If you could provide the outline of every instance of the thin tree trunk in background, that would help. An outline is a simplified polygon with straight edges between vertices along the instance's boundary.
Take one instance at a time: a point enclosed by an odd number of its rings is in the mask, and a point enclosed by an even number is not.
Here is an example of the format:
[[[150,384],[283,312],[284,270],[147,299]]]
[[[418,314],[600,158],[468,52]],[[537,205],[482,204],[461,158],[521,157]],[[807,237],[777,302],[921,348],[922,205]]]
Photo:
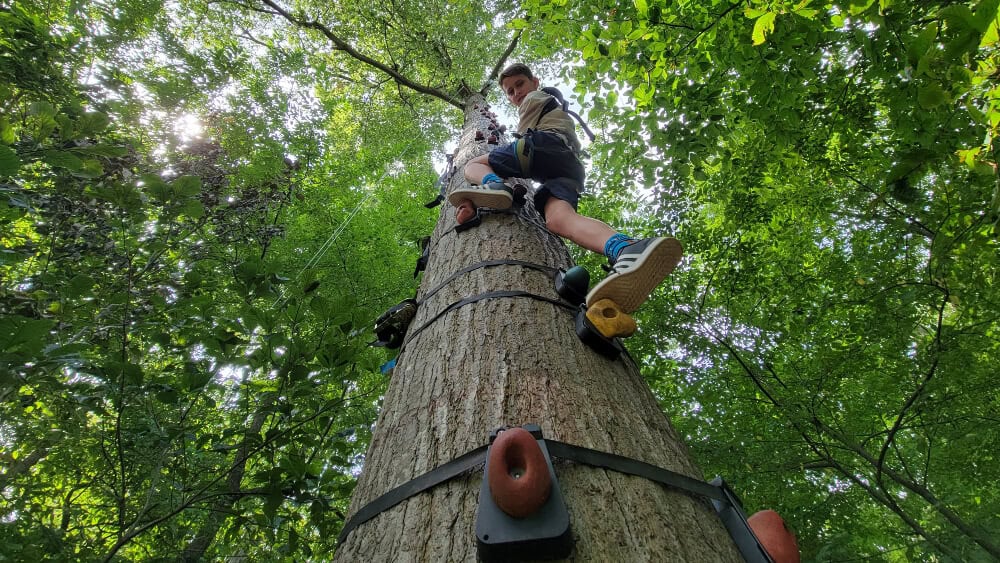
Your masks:
[[[527,297],[483,300],[446,313],[406,345],[393,374],[350,508],[351,514],[378,496],[487,442],[489,431],[504,425],[540,424],[546,438],[623,455],[695,477],[703,477],[632,362],[624,356],[612,362],[583,345],[576,336],[571,311]],[[741,561],[733,542],[708,502],[640,478],[570,462],[556,461],[556,472],[570,515],[575,544],[574,561]],[[338,561],[472,561],[476,560],[475,518],[482,472],[474,472],[415,496],[356,528],[335,554]],[[489,215],[480,226],[462,233],[448,232],[455,224],[453,207],[445,203],[432,237],[430,258],[417,298],[461,268],[486,260],[511,259],[564,268],[572,264],[564,243],[546,231],[530,203],[520,216]],[[556,299],[552,280],[542,272],[516,265],[477,269],[454,280],[422,304],[410,328],[420,327],[454,301],[492,291],[517,289]],[[491,147],[474,141],[477,130],[486,130],[486,121],[472,105],[485,103],[476,95],[469,100],[450,190],[462,185],[464,163]]]
[[[232,517],[232,509],[242,489],[242,483],[248,461],[253,444],[250,437],[258,437],[265,422],[271,414],[270,410],[274,403],[273,395],[259,407],[254,416],[242,442],[234,454],[234,463],[226,479],[226,487],[231,496],[224,496],[211,505],[207,519],[198,530],[194,537],[186,546],[177,561],[189,562],[200,561],[215,539],[223,524]]]

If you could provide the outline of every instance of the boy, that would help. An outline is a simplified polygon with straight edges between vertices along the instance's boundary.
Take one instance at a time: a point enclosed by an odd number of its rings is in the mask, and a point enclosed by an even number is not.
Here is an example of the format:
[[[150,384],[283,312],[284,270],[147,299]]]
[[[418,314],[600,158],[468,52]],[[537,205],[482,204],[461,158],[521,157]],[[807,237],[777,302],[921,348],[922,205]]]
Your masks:
[[[502,178],[529,177],[542,183],[534,197],[535,206],[541,213],[550,231],[587,249],[608,256],[612,272],[587,295],[588,306],[602,299],[612,299],[627,313],[634,311],[647,299],[650,293],[675,267],[681,256],[681,245],[673,238],[651,238],[636,240],[616,231],[603,222],[577,213],[578,200],[584,184],[585,170],[578,156],[581,146],[576,134],[574,121],[548,93],[539,90],[540,82],[525,64],[513,64],[500,74],[500,86],[509,101],[519,109],[518,140],[468,162],[464,170],[465,177],[473,186],[456,190],[449,195],[449,201],[457,207],[468,205],[505,209],[513,205],[512,189],[503,184]]]

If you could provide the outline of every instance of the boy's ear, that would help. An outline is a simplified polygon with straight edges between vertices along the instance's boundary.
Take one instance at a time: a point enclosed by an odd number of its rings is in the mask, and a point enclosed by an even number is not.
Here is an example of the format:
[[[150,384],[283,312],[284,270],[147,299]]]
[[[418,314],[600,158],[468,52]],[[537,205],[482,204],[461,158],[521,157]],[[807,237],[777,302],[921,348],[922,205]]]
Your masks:
[[[539,89],[540,85],[540,80],[538,77],[534,77],[532,80],[534,87],[535,90]]]

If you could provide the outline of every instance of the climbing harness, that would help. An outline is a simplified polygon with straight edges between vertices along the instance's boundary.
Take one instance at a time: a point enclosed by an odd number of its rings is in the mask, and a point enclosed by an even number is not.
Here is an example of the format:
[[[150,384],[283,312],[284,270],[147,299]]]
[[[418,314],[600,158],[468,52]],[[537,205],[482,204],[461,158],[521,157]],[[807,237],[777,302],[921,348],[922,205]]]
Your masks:
[[[557,498],[558,483],[549,458],[554,457],[650,480],[660,484],[710,501],[747,563],[774,563],[751,530],[739,499],[728,485],[720,478],[707,482],[638,460],[614,454],[557,441],[544,439],[540,427],[533,423],[520,427],[533,435],[545,455],[553,485],[548,499],[536,513],[544,521],[548,504],[562,502],[561,493]],[[553,513],[556,519],[541,528],[530,522],[526,525],[518,519],[494,513],[483,514],[483,500],[504,515],[492,500],[487,474],[480,492],[480,508],[477,514],[476,533],[481,557],[485,560],[513,558],[528,544],[527,553],[557,558],[567,556],[572,546],[568,520],[563,526],[556,506]],[[412,497],[469,472],[487,462],[490,444],[474,449],[392,489],[363,506],[345,522],[337,541],[341,545],[355,528]],[[492,431],[490,443],[495,440],[497,434],[507,428]],[[507,541],[494,541],[497,535]]]
[[[576,119],[588,136],[591,141],[595,141],[595,136],[588,126],[579,114],[569,109],[569,104],[558,89],[550,86],[541,88],[541,91],[545,92],[552,97],[542,109],[541,113],[536,123],[536,127],[546,114],[558,108],[559,109]]]

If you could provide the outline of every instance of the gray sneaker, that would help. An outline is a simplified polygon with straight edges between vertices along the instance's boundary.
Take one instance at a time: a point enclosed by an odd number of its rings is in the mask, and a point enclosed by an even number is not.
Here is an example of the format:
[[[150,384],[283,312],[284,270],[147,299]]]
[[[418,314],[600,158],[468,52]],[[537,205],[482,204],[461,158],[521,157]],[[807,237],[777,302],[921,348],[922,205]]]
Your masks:
[[[611,299],[626,313],[631,313],[640,307],[648,298],[650,294],[674,269],[682,257],[682,247],[676,239],[659,237],[643,239],[625,247],[612,265],[611,273],[591,290],[587,296],[586,302],[588,307],[602,299]]]
[[[472,185],[457,189],[448,195],[449,202],[456,207],[464,200],[471,200],[476,207],[483,207],[495,209],[509,209],[513,203],[513,190],[505,184],[497,182],[492,182],[487,184],[479,186]]]

